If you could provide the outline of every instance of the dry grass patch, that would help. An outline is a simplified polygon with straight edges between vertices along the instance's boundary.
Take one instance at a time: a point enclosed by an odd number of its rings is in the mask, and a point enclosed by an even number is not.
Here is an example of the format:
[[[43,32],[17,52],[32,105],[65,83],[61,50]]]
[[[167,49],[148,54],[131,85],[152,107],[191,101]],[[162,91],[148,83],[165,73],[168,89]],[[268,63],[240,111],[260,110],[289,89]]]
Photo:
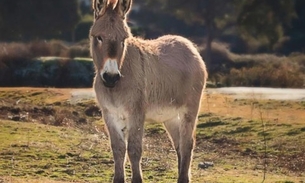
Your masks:
[[[298,183],[305,180],[304,169],[305,149],[303,148],[305,132],[303,119],[299,112],[304,110],[304,103],[261,100],[260,99],[236,100],[230,96],[213,93],[205,96],[203,100],[197,128],[197,140],[192,167],[192,182],[262,182],[266,166],[266,182],[293,182]],[[69,123],[59,123],[63,126],[44,125],[42,120],[37,120],[33,123],[27,120],[18,122],[4,119],[0,115],[0,136],[1,140],[0,149],[0,180],[6,182],[45,182],[49,183],[58,182],[110,182],[113,175],[113,160],[107,136],[100,116],[85,116],[88,123],[79,125],[73,120]],[[52,107],[55,111],[54,115],[69,117],[72,112],[77,112],[79,116],[83,115],[84,111],[95,102],[78,100],[70,104],[71,89],[15,88],[5,88],[0,91],[0,105],[5,106],[11,105],[14,109],[19,108],[17,112],[21,113],[32,107]],[[176,156],[166,132],[161,124],[148,123],[145,128],[143,167],[143,174],[145,182],[175,182],[177,177],[177,167]],[[206,161],[213,162],[214,166],[207,169],[198,168],[199,164]],[[128,180],[129,182],[131,173],[129,163],[126,164]],[[286,109],[295,117],[294,121],[286,114]],[[273,114],[277,111],[279,120],[275,122]],[[40,115],[44,118],[50,117],[41,111]],[[24,97],[17,106],[15,102]],[[265,136],[267,146],[263,145]]]

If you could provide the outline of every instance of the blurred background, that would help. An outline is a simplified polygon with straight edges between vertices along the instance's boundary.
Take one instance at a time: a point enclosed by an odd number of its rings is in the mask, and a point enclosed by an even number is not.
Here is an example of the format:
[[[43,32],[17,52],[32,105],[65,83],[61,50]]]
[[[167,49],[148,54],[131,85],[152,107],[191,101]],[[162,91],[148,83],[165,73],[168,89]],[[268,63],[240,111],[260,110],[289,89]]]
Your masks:
[[[176,34],[184,36],[193,41],[197,46],[208,67],[209,75],[209,87],[232,86],[276,87],[287,88],[305,88],[305,0],[202,0],[134,0],[133,6],[128,18],[128,22],[134,35],[148,39],[152,39],[165,34]],[[0,0],[0,86],[28,86],[51,87],[91,87],[94,73],[92,62],[90,58],[88,33],[93,21],[91,6],[91,0],[13,0]]]

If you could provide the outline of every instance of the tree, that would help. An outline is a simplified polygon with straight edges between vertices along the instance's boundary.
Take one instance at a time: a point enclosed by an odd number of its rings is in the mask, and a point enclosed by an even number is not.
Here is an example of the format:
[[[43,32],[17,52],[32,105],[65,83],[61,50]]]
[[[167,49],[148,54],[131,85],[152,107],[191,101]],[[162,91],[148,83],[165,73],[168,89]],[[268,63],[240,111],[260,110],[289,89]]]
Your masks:
[[[292,19],[296,17],[295,8],[294,4],[295,0],[249,0],[243,2],[242,9],[239,15],[237,20],[239,29],[242,35],[245,40],[253,39],[260,40],[265,40],[269,51],[272,51],[275,44],[285,34],[284,29],[285,26],[289,25]]]
[[[165,11],[167,11],[179,18],[185,21],[189,25],[196,24],[203,25],[207,28],[205,29],[206,35],[206,46],[204,58],[206,63],[208,67],[211,66],[212,59],[211,56],[211,46],[214,39],[218,37],[221,32],[233,24],[236,16],[236,12],[234,4],[235,0],[191,0],[193,1],[185,0],[174,0],[176,1],[168,0],[147,0],[150,6],[161,7]]]
[[[295,0],[295,6],[296,18],[291,21],[291,24],[286,24],[284,27],[285,32],[285,36],[281,41],[279,45],[280,45],[280,47],[276,47],[277,51],[278,51],[284,54],[289,54],[292,52],[305,52],[305,1],[303,0]]]
[[[72,36],[73,31],[77,24],[80,19],[79,9],[77,0],[25,0],[27,1],[21,0],[0,0],[0,40],[28,40],[32,39],[43,38],[60,37],[64,33],[69,32]]]

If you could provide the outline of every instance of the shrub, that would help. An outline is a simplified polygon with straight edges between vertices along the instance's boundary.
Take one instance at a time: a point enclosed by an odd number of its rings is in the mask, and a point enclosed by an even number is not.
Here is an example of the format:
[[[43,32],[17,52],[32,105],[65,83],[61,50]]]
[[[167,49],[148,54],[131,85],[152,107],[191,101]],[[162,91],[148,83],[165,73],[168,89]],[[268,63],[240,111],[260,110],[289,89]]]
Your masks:
[[[24,66],[25,62],[23,61],[32,57],[32,55],[25,44],[18,43],[14,43],[6,44],[8,43],[4,43],[0,44],[0,84],[6,86],[10,86],[13,81],[13,74],[14,68]]]
[[[68,46],[62,41],[56,40],[52,40],[52,42],[51,40],[49,44],[50,46],[50,54],[51,52],[50,56],[69,57],[68,56],[69,49]]]
[[[291,72],[287,72],[287,70],[276,69],[272,68],[253,67],[251,68],[243,68],[240,70],[235,69],[231,69],[230,74],[231,75],[225,76],[223,81],[225,85],[230,86],[244,86],[265,87],[280,87],[284,88],[286,87],[295,88],[302,87],[303,85],[303,76]]]
[[[68,52],[68,56],[71,58],[80,57],[90,57],[90,52],[87,46],[75,45],[76,46],[71,46]]]
[[[26,44],[18,43],[1,43],[0,46],[0,60],[1,62],[5,62],[7,63],[21,60],[31,58],[32,56],[32,54],[28,48]]]
[[[218,86],[244,86],[267,87],[284,87],[301,88],[305,86],[305,55],[300,53],[294,53],[287,57],[285,56],[278,56],[274,54],[240,54],[240,55],[230,52],[229,47],[226,45],[218,43],[212,43],[212,61],[209,70],[209,79]],[[202,55],[204,53],[204,49],[201,52]]]
[[[88,57],[90,56],[88,39],[77,44],[69,45],[63,41],[53,40],[49,42],[43,41],[35,41],[28,43],[0,43],[0,86],[48,86],[67,87],[67,83],[71,87],[90,87],[92,84],[93,72],[94,74],[92,63],[84,60],[78,60],[74,57]],[[294,53],[286,57],[282,57],[271,54],[243,55],[238,55],[230,52],[227,45],[219,43],[212,43],[212,59],[211,68],[208,68],[209,74],[209,79],[218,86],[244,86],[285,87],[300,88],[305,86],[305,55],[300,53]],[[43,64],[40,62],[46,62],[35,58],[43,56],[55,56],[54,61],[49,61]],[[31,68],[25,72],[23,68]],[[205,52],[203,47],[201,53]]]
[[[49,42],[43,41],[35,41],[28,43],[0,43],[0,86],[63,86],[68,83],[62,83],[61,79],[57,77],[62,75],[59,73],[67,73],[67,71],[72,72],[70,68],[66,68],[68,64],[66,62],[73,62],[68,58],[81,57],[89,57],[89,42],[82,42],[81,44],[68,46],[68,44],[62,41],[54,40]],[[41,57],[52,56],[66,58],[64,59],[59,59],[55,62],[47,62],[43,64],[35,58]],[[86,77],[86,83],[79,83],[74,82],[70,87],[85,86],[89,86],[93,83],[88,84],[88,80]],[[89,74],[88,78],[92,78],[92,74]],[[46,78],[52,78],[52,80],[46,80]],[[55,68],[56,72],[53,72]]]
[[[49,44],[45,41],[35,41],[28,43],[28,45],[27,46],[30,52],[32,57],[49,56],[51,55],[51,49],[50,44]]]
[[[234,54],[228,49],[228,45],[216,42],[215,41],[212,45],[211,54],[212,60],[211,64],[213,68],[216,68],[226,66],[231,66],[233,61],[232,58],[233,56],[234,58]],[[200,53],[203,57],[206,49],[204,45],[200,51]]]

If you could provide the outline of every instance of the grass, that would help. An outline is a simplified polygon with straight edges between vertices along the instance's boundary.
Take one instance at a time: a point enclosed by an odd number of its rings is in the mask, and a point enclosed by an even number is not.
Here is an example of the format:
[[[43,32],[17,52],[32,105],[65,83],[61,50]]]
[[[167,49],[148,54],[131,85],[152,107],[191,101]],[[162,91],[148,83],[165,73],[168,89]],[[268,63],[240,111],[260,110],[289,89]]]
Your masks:
[[[71,89],[16,88],[0,88],[0,107],[9,107],[8,111],[0,113],[0,182],[44,182],[51,183],[56,182],[60,183],[69,182],[110,182],[113,175],[113,161],[107,134],[104,128],[104,123],[100,120],[100,116],[85,116],[86,108],[92,107],[94,101],[79,101],[71,103]],[[304,117],[304,102],[263,100],[259,99],[235,99],[231,96],[214,93],[206,94],[203,100],[196,133],[197,141],[193,157],[192,170],[192,182],[262,182],[266,165],[266,182],[292,182],[299,183],[305,180],[305,175],[303,171],[305,167],[305,150],[303,146],[305,142]],[[144,178],[145,182],[176,182],[177,174],[177,168],[176,156],[165,131],[161,124],[148,123],[145,128],[144,149],[142,164]],[[6,117],[13,111],[17,113],[29,112],[28,118],[23,121],[11,121]],[[70,123],[59,123],[59,127],[49,123],[43,124],[41,122],[52,116],[59,119],[63,114]],[[54,113],[50,114],[40,111],[40,118],[36,118],[29,109],[34,107],[40,109],[47,107],[53,109]],[[214,162],[214,166],[207,169],[198,169],[198,164],[206,161]],[[130,181],[131,172],[129,163],[127,161],[126,168],[127,181]],[[75,122],[80,118],[86,118],[87,123],[80,125]],[[71,111],[79,117],[77,118],[70,116]]]
[[[1,121],[0,124],[1,131],[0,138],[3,139],[1,147],[1,158],[2,160],[0,166],[2,170],[0,175],[4,176],[21,177],[48,177],[57,180],[71,181],[79,179],[83,179],[88,181],[92,180],[101,181],[103,176],[111,177],[111,171],[103,171],[101,175],[99,170],[105,170],[110,169],[109,165],[98,162],[108,161],[110,160],[104,159],[110,156],[110,149],[106,146],[102,146],[101,140],[108,140],[99,138],[94,134],[85,134],[81,131],[77,129],[51,126],[32,123]]]

